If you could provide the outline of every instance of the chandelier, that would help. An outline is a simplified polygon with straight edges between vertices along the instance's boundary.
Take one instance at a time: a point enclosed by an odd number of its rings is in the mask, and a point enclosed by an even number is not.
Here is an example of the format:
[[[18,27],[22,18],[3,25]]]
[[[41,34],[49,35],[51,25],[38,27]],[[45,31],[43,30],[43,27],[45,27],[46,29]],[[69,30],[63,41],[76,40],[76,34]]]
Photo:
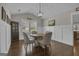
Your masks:
[[[41,17],[43,16],[43,14],[41,10],[41,3],[39,3],[39,7],[38,16]]]

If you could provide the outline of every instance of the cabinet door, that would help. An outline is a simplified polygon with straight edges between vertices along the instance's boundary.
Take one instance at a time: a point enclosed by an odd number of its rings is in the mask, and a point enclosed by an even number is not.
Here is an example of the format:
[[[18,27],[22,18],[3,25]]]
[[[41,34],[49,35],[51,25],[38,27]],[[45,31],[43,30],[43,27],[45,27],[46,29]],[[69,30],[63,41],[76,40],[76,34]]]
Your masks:
[[[79,24],[79,14],[74,14],[73,16],[72,14],[72,18],[73,26],[75,24]]]

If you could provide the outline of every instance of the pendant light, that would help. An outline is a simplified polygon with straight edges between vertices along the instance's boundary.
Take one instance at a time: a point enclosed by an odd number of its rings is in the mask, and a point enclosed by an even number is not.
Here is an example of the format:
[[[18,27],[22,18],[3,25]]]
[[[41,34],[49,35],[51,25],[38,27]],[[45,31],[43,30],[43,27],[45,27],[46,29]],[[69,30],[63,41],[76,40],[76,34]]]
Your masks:
[[[41,17],[43,16],[43,14],[41,10],[41,3],[39,3],[39,9],[38,16]]]

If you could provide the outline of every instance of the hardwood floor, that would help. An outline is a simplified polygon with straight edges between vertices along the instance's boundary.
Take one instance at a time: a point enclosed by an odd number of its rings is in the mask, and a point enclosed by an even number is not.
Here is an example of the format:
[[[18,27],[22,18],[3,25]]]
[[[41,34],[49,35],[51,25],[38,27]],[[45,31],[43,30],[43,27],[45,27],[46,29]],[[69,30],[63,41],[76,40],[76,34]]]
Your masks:
[[[56,41],[52,41],[52,42],[51,46],[52,44],[51,49],[50,52],[48,48],[44,48],[46,49],[39,47],[41,46],[35,47],[34,46],[32,50],[32,47],[28,47],[27,50],[28,52],[26,54],[26,50],[24,48],[24,41],[15,41],[17,42],[13,42],[9,51],[8,56],[27,56],[25,55],[30,56],[73,56],[74,55],[73,52],[73,47],[70,46]]]
[[[75,56],[79,56],[79,40],[74,40],[74,54]]]
[[[21,39],[21,41],[18,41],[12,42],[8,55],[9,56],[23,56],[27,53],[26,52],[24,48],[24,43]]]
[[[79,32],[77,31],[75,31],[73,32],[74,36],[74,48],[73,51],[74,49],[74,54],[75,56],[79,56]]]

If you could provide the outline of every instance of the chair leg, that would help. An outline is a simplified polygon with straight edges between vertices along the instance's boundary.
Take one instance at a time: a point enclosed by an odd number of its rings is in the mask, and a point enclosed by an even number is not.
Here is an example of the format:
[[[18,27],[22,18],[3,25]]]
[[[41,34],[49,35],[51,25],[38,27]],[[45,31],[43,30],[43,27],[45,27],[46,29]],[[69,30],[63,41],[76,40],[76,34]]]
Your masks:
[[[33,43],[31,44],[30,45],[31,54],[32,54],[33,48]]]
[[[31,53],[31,44],[28,45],[29,51],[30,55]]]
[[[27,47],[26,49],[26,56],[27,54]]]
[[[32,44],[29,44],[29,45],[30,55],[32,51]]]
[[[28,43],[27,46],[23,47],[25,48],[26,55],[27,55],[27,51]]]
[[[51,44],[49,44],[49,55],[51,55],[51,50],[52,52],[51,45]]]
[[[43,47],[45,47],[44,50],[44,55],[45,57],[45,52],[46,46]]]
[[[32,44],[30,44],[30,52],[32,52]]]
[[[32,44],[32,49],[31,54],[33,50],[33,42]]]
[[[48,53],[47,51],[48,55],[51,55],[51,44],[49,44],[46,46],[48,49]]]

